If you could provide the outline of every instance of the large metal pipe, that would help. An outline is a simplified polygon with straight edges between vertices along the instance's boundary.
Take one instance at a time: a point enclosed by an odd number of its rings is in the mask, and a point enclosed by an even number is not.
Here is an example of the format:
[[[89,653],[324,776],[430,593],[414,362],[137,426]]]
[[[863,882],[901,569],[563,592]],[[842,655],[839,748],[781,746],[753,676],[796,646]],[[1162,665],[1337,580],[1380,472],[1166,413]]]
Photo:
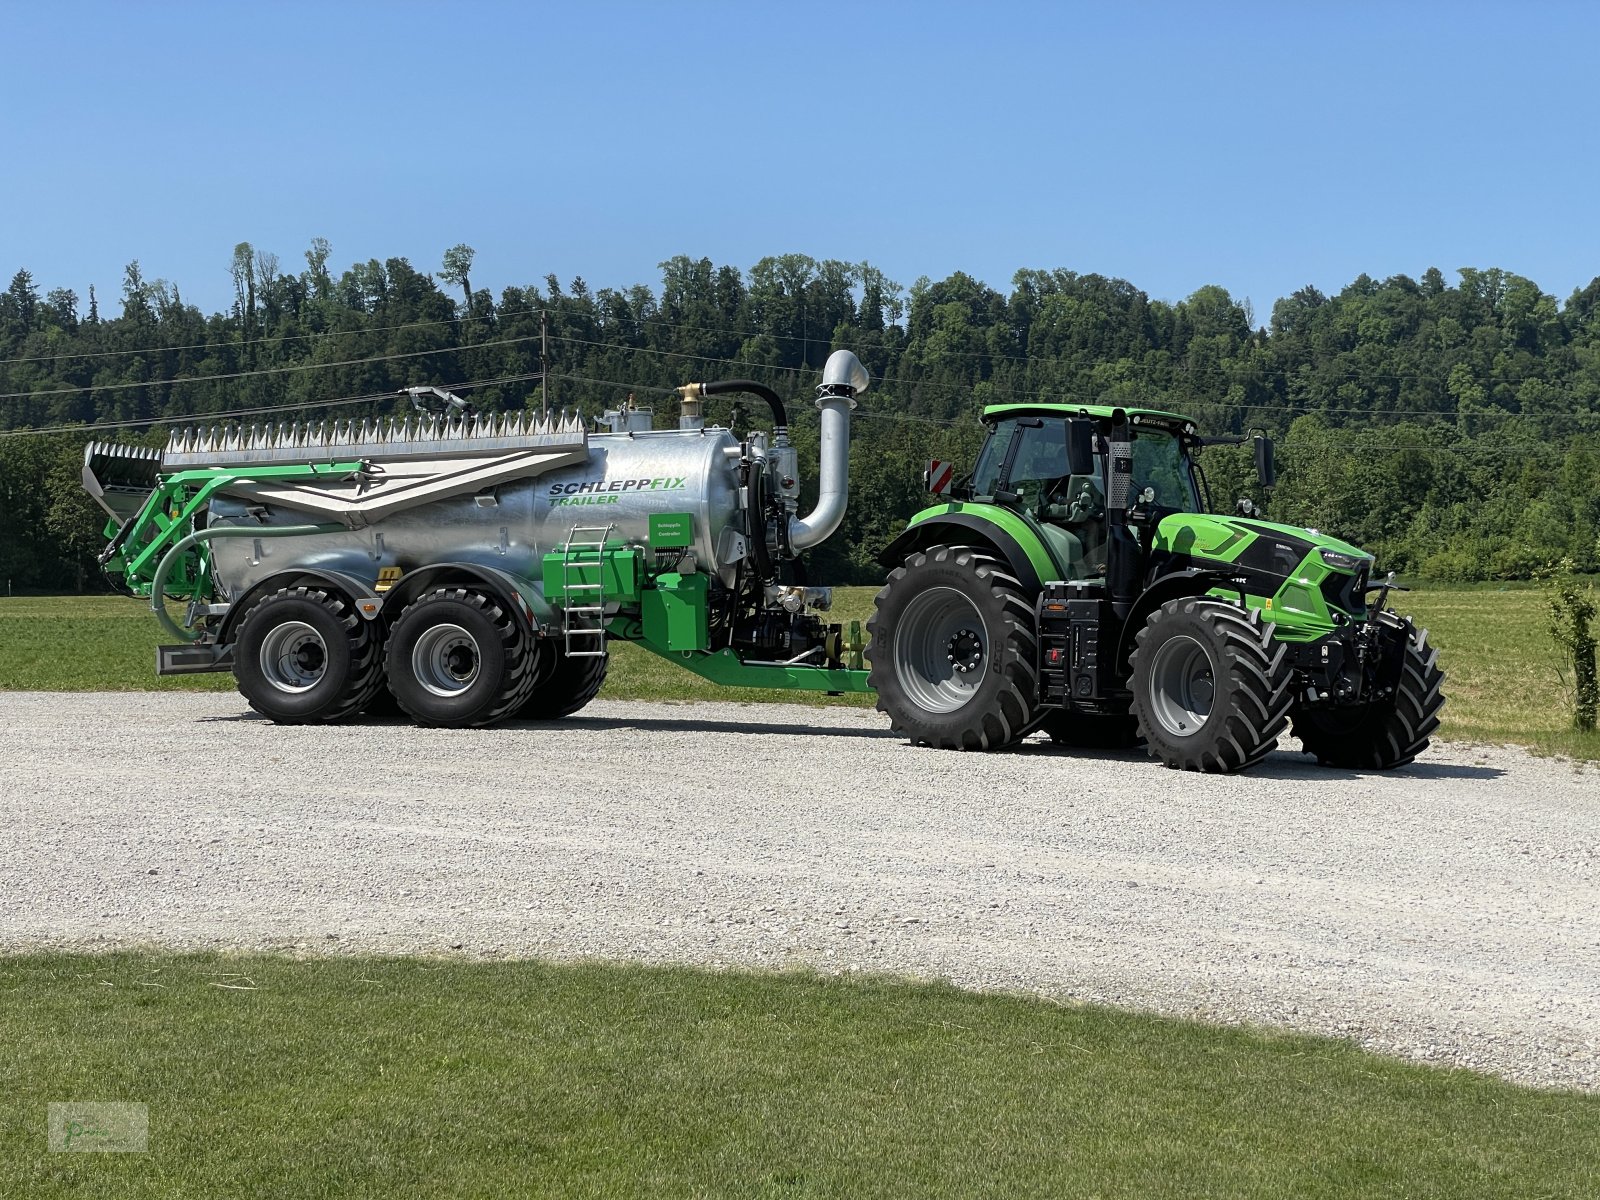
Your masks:
[[[837,529],[846,511],[848,496],[850,429],[850,411],[856,407],[855,396],[865,391],[870,381],[867,371],[854,354],[846,350],[838,350],[831,355],[826,364],[816,404],[820,412],[819,495],[816,507],[804,518],[790,518],[789,543],[793,550],[802,551],[821,543]]]

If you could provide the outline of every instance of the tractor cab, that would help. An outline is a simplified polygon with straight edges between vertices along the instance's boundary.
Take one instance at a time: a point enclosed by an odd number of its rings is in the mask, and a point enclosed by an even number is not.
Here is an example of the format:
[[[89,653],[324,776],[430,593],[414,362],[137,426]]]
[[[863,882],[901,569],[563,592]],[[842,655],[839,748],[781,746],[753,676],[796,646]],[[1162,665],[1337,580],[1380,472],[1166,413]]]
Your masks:
[[[984,418],[991,428],[964,492],[972,501],[1005,504],[1032,519],[1057,546],[1059,560],[1069,565],[1069,578],[1094,578],[1106,575],[1108,542],[1105,464],[1115,409],[1099,406],[1082,407],[1005,405],[988,408]],[[1137,518],[1135,526],[1173,514],[1206,511],[1190,450],[1197,440],[1192,422],[1174,414],[1150,411],[1130,413],[1128,420],[1132,448],[1131,503]],[[1071,443],[1075,435],[1081,442],[1075,463]]]

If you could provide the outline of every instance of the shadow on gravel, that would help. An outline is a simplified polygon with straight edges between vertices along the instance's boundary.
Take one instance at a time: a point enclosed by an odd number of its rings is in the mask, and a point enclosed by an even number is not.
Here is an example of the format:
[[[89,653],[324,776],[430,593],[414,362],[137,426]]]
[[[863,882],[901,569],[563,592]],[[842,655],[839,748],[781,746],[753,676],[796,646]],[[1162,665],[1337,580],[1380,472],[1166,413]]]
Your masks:
[[[887,728],[849,728],[760,721],[708,721],[680,718],[575,716],[552,722],[509,721],[498,727],[504,730],[570,729],[600,732],[635,730],[690,733],[723,733],[785,736],[862,738],[904,740]],[[1496,767],[1454,763],[1420,762],[1389,772],[1322,767],[1308,755],[1280,749],[1246,774],[1257,779],[1351,779],[1399,776],[1415,779],[1488,780],[1504,776],[1506,771]],[[1106,750],[1066,746],[1043,740],[1029,740],[994,753],[1100,762],[1145,763],[1160,767],[1142,748]],[[260,713],[248,710],[239,713],[195,718],[198,723],[266,721]],[[366,714],[356,724],[382,727],[411,725],[405,717]]]
[[[1391,771],[1359,770],[1321,766],[1309,755],[1281,751],[1270,755],[1263,763],[1245,772],[1249,778],[1344,780],[1395,778],[1455,780],[1465,779],[1480,780],[1496,779],[1506,774],[1502,768],[1451,763],[1414,763]]]
[[[750,734],[811,737],[815,736],[859,738],[898,738],[896,734],[887,729],[816,726],[788,722],[738,721],[710,721],[674,718],[624,717],[610,718],[576,716],[553,722],[511,721],[501,727],[507,729],[528,729],[555,728],[594,731],[623,731],[631,729],[666,732]]]
[[[1276,751],[1261,763],[1243,774],[1251,779],[1319,779],[1353,780],[1362,778],[1461,779],[1486,780],[1498,778],[1507,773],[1501,768],[1466,764],[1425,762],[1414,763],[1394,771],[1357,770],[1320,766],[1311,756],[1291,751]],[[1160,765],[1143,748],[1111,750],[1069,747],[1048,742],[1029,742],[1008,749],[1009,753],[1110,763],[1149,763],[1153,768]]]

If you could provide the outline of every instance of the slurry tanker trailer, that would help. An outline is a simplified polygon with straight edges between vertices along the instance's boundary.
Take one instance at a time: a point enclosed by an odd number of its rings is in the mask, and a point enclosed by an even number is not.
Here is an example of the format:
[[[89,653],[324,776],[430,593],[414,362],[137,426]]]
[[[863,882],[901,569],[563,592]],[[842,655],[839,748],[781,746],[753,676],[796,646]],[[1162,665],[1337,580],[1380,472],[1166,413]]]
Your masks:
[[[578,419],[424,413],[396,420],[177,430],[164,451],[99,441],[85,448],[84,486],[109,512],[103,566],[125,589],[145,598],[170,641],[157,649],[158,674],[231,671],[250,706],[281,724],[344,721],[389,698],[418,725],[454,727],[561,718],[582,708],[602,686],[611,642],[627,641],[718,684],[836,693],[873,691],[897,733],[930,747],[995,751],[1042,729],[1058,742],[1087,746],[1144,744],[1169,767],[1234,771],[1263,759],[1290,723],[1305,749],[1332,766],[1388,768],[1412,761],[1437,726],[1444,679],[1425,633],[1385,607],[1393,581],[1372,582],[1372,556],[1328,535],[1236,515],[1211,515],[1194,455],[1204,442],[1191,419],[1159,410],[1065,402],[992,405],[982,414],[990,433],[971,473],[933,484],[941,494],[882,553],[888,576],[866,628],[826,621],[832,590],[805,584],[801,556],[837,530],[847,505],[850,414],[869,377],[851,352],[832,354],[819,387],[820,467],[816,507],[801,516],[800,467],[782,398],[753,380],[685,384],[677,429],[654,430],[649,413],[617,409],[593,432]],[[771,430],[741,435],[703,420],[705,397],[746,393],[770,407]],[[1271,442],[1254,439],[1261,482],[1272,484]]]

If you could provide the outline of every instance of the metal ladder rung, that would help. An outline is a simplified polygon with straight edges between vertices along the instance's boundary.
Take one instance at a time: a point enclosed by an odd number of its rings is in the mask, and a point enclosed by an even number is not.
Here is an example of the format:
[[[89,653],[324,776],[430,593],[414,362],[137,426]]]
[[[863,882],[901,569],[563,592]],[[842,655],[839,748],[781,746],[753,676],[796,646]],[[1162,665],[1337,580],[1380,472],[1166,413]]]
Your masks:
[[[568,657],[604,657],[608,655],[606,647],[604,588],[605,551],[615,525],[602,527],[573,527],[562,549],[562,580],[564,653]],[[578,593],[591,602],[577,605],[566,603]],[[593,626],[574,626],[575,618],[593,618]],[[598,640],[598,648],[579,649],[585,639]],[[592,567],[597,579],[593,582],[585,581],[583,572]]]

